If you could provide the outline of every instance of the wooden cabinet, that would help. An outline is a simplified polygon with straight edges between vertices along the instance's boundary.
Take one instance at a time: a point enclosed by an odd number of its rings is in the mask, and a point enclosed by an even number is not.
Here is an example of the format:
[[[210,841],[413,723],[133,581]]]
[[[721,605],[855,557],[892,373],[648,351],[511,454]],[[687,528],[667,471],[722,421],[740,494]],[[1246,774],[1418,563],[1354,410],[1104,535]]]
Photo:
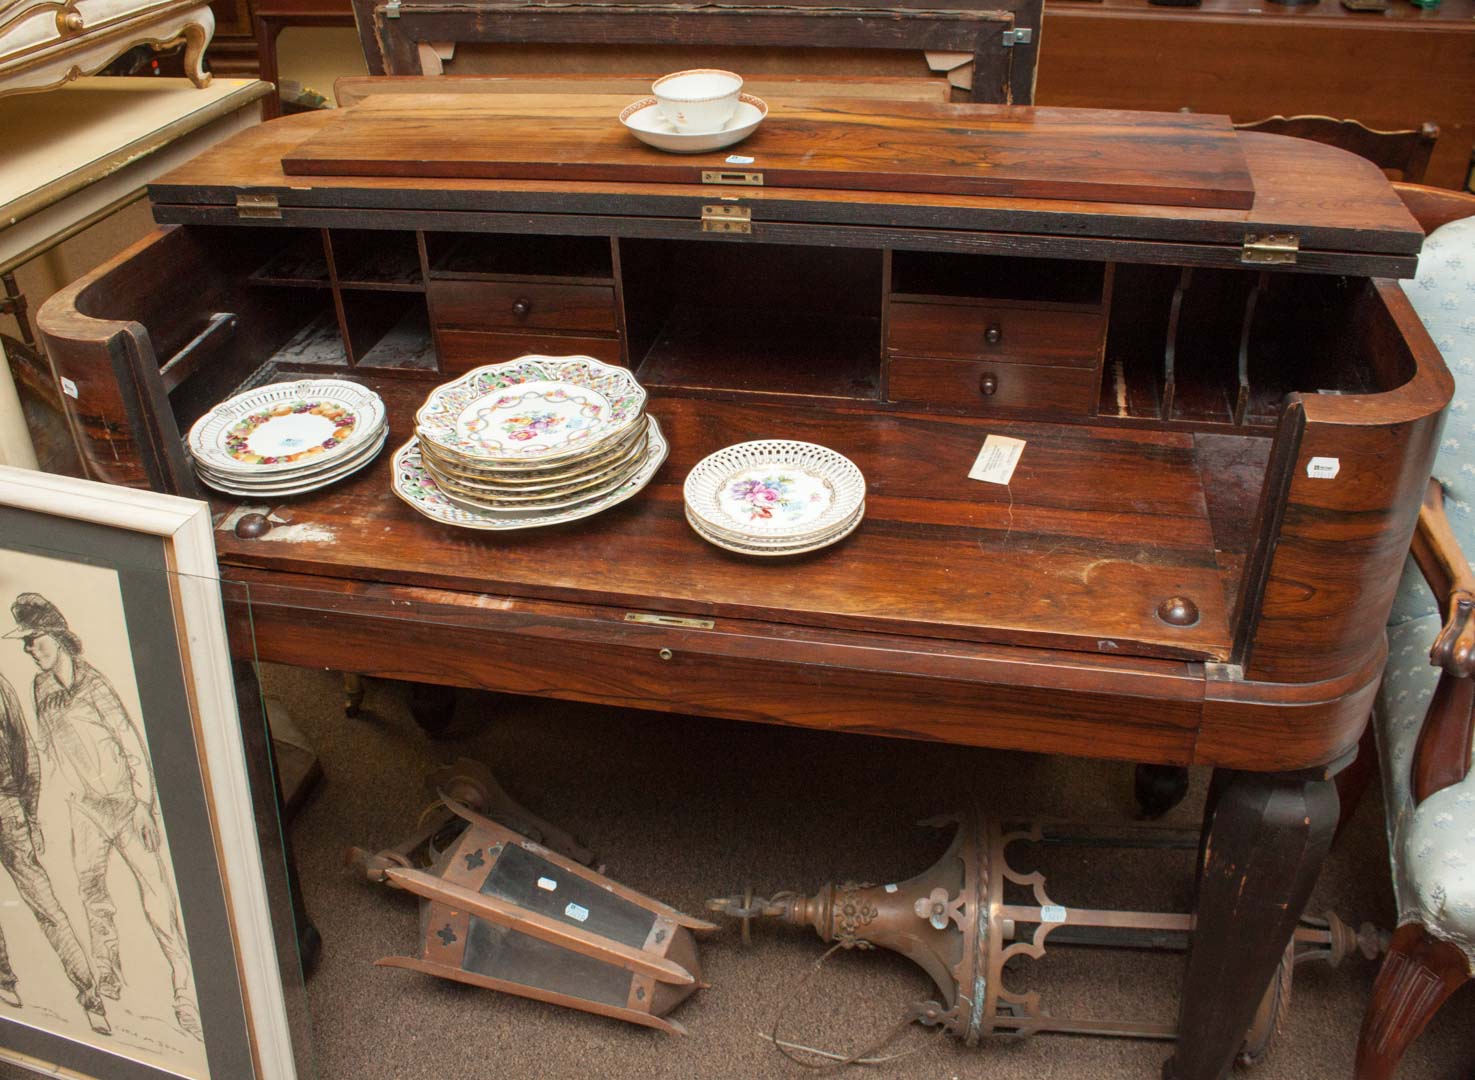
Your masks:
[[[1304,855],[1298,870],[1245,871],[1242,889],[1202,892],[1195,941],[1235,942],[1223,960],[1190,961],[1175,1078],[1211,1080],[1228,1068],[1303,904],[1331,826],[1328,778],[1356,748],[1386,654],[1382,633],[1453,383],[1393,277],[1411,275],[1423,235],[1372,165],[1313,143],[1198,125],[1180,144],[1152,117],[1154,158],[1204,138],[1244,168],[1179,175],[1163,164],[1143,174],[1146,205],[1055,195],[920,192],[869,166],[855,188],[610,179],[286,175],[280,162],[342,117],[315,113],[265,124],[163,179],[151,189],[161,232],[51,300],[38,317],[57,370],[77,387],[71,410],[93,476],[197,494],[179,433],[239,386],[311,372],[361,379],[385,398],[393,442],[411,437],[413,412],[445,374],[533,349],[593,352],[633,368],[670,443],[670,460],[638,498],[573,526],[471,535],[422,519],[392,495],[389,455],[341,484],[283,503],[296,529],[265,541],[215,533],[234,628],[260,659],[763,722],[1224,770],[1210,847],[1273,835]],[[868,479],[866,521],[841,545],[795,559],[749,560],[705,544],[683,521],[681,483],[698,459],[732,442],[777,436],[819,442],[851,456]],[[1030,125],[1023,162],[1063,151],[1048,113],[915,104],[904,115],[942,109],[975,145],[995,126]],[[1114,114],[1070,136],[1072,155],[1137,154],[1131,119]],[[967,477],[987,435],[1025,441],[1007,486]],[[1212,203],[1224,175],[1252,182],[1251,206]],[[483,171],[495,165],[479,144],[449,147]],[[903,144],[911,120],[874,129]],[[773,142],[746,146],[761,163]]]

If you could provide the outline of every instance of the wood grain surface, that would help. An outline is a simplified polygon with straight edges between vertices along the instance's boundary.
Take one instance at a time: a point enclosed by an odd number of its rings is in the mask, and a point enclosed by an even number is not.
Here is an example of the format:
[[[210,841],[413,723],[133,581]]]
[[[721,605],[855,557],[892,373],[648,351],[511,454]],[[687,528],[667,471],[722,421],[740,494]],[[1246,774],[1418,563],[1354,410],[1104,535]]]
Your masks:
[[[1217,561],[1191,435],[1003,422],[996,429],[1029,441],[1009,487],[970,481],[966,475],[985,434],[975,420],[658,397],[650,407],[669,437],[672,455],[646,491],[615,509],[568,526],[495,534],[457,529],[425,519],[391,494],[389,462],[392,449],[411,434],[410,416],[426,392],[425,383],[364,379],[385,397],[393,444],[369,470],[323,491],[282,502],[304,540],[249,541],[219,534],[220,556],[227,564],[540,598],[616,603],[685,614],[777,619],[793,623],[1191,659],[1226,659],[1230,648],[1225,579]],[[832,447],[855,460],[868,481],[866,521],[847,541],[812,555],[767,561],[730,554],[701,541],[683,520],[681,483],[698,459],[728,444],[763,437],[800,437]],[[1193,597],[1203,615],[1196,625],[1179,629],[1156,618],[1157,604],[1175,593]]]
[[[768,117],[738,152],[755,160],[740,169],[763,174],[764,186],[994,195],[1247,209],[1253,202],[1253,183],[1230,123],[1220,116],[1043,109],[986,105],[792,98],[773,104]],[[641,144],[615,118],[628,101],[623,95],[378,95],[349,111],[282,159],[287,175],[346,175],[699,183],[703,170],[725,169],[729,149],[694,155],[672,155]]]

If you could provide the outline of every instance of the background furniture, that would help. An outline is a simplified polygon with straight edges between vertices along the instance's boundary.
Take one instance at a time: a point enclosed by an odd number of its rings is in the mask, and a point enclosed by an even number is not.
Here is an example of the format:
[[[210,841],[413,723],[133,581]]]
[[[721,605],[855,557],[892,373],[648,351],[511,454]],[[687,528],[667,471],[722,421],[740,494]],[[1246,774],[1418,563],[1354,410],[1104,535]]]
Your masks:
[[[217,80],[201,91],[182,79],[81,78],[49,94],[0,99],[0,131],[4,132],[5,165],[0,179],[0,311],[15,318],[15,332],[0,335],[0,464],[33,466],[38,462],[15,385],[21,385],[37,438],[50,444],[41,464],[56,469],[73,452],[57,385],[30,331],[33,312],[59,285],[40,264],[41,257],[141,198],[147,181],[260,119],[260,103],[272,88],[257,79]],[[82,273],[120,248],[103,248],[92,262],[72,263],[72,273]]]
[[[1389,663],[1375,713],[1399,925],[1368,1006],[1358,1046],[1357,1080],[1388,1080],[1405,1051],[1449,995],[1470,979],[1475,956],[1475,774],[1471,774],[1471,744],[1475,707],[1470,620],[1475,597],[1475,577],[1463,552],[1475,551],[1470,464],[1475,458],[1475,431],[1463,409],[1451,410],[1420,525],[1389,626]],[[1464,196],[1463,217],[1435,227],[1422,252],[1417,277],[1404,284],[1414,306],[1456,377],[1458,391],[1467,389],[1475,367],[1475,196]]]
[[[1444,0],[1437,8],[1423,9],[1398,0],[1385,12],[1350,12],[1332,0],[1292,8],[1269,0],[1206,0],[1201,7],[1159,7],[1142,0],[1050,0],[1040,47],[1038,104],[1224,113],[1243,123],[1278,114],[1353,117],[1377,129],[1407,128],[1431,120],[1442,133],[1425,180],[1434,186],[1462,188],[1467,184],[1475,138],[1475,0]]]
[[[211,77],[203,68],[204,51],[214,31],[214,14],[204,0],[5,0],[0,3],[0,95],[51,89],[86,74],[96,73],[135,44],[166,44],[182,37],[186,40],[185,72],[197,87],[207,86]]]

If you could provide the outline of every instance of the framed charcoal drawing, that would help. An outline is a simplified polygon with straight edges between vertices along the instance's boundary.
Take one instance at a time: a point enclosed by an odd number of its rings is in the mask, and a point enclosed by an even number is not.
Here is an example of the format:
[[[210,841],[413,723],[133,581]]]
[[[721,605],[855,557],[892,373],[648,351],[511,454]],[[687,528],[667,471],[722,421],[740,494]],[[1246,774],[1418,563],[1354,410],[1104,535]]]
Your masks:
[[[291,1080],[296,1073],[225,631],[208,507],[202,502],[0,466],[0,1058],[46,1074],[142,1080],[157,1078]]]

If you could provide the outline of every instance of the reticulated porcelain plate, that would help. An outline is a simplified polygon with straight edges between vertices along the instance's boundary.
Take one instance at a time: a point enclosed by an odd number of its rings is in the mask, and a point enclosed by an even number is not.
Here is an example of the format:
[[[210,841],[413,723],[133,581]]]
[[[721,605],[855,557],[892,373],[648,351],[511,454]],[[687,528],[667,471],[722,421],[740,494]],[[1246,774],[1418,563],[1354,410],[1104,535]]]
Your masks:
[[[703,528],[689,511],[686,515],[689,524],[700,537],[715,546],[741,554],[766,557],[774,557],[804,554],[828,547],[847,537],[857,529],[864,517],[864,503],[854,516],[829,534],[816,539],[790,543],[786,545],[754,543],[742,544],[719,536]]]
[[[502,531],[557,525],[582,519],[610,508],[632,497],[646,486],[668,456],[668,445],[655,419],[651,417],[645,457],[638,469],[620,486],[590,501],[568,508],[545,513],[505,513],[492,510],[477,510],[456,505],[440,490],[433,476],[424,469],[417,440],[413,439],[398,450],[394,456],[392,489],[396,495],[422,514],[441,523],[477,530]]]
[[[426,442],[421,443],[422,458],[428,459],[436,471],[475,486],[482,485],[512,493],[522,490],[536,491],[558,486],[622,464],[634,456],[643,454],[646,436],[646,422],[643,416],[627,433],[600,446],[597,453],[564,458],[550,466],[535,469],[487,468],[469,465],[464,460],[450,456]]]
[[[820,536],[855,513],[865,499],[865,481],[859,469],[845,455],[816,444],[786,440],[762,440],[729,446],[699,461],[685,479],[684,494],[685,505],[705,531],[738,543],[767,539],[791,539],[798,542]]]
[[[356,383],[334,379],[308,379],[259,387],[242,393],[211,409],[191,427],[186,441],[194,460],[218,473],[236,476],[262,476],[293,472],[351,452],[378,435],[386,417],[383,402],[375,392]]]
[[[555,487],[534,491],[515,489],[509,492],[496,487],[464,482],[454,475],[445,472],[422,450],[422,462],[444,492],[456,501],[493,509],[515,510],[542,507],[551,509],[602,493],[621,483],[643,464],[647,440],[642,438],[625,458],[612,467],[600,469],[596,474]]]
[[[325,460],[315,460],[311,466],[284,473],[260,475],[252,474],[241,475],[219,472],[200,463],[195,463],[195,473],[209,484],[218,480],[233,487],[269,490],[285,485],[305,484],[348,474],[366,464],[376,455],[386,442],[389,432],[388,425],[381,425],[377,432],[361,445],[338,454],[328,456]]]
[[[389,429],[383,428],[377,440],[362,454],[355,455],[351,461],[345,461],[342,467],[299,480],[296,476],[279,477],[275,483],[239,483],[201,472],[197,474],[204,483],[215,490],[243,497],[256,498],[296,495],[319,490],[358,472],[373,462],[387,441]]]
[[[543,464],[588,451],[622,435],[642,417],[647,394],[627,369],[582,356],[566,357],[526,356],[510,362],[478,368],[433,391],[416,414],[417,435],[444,452],[473,461],[530,465]]]

